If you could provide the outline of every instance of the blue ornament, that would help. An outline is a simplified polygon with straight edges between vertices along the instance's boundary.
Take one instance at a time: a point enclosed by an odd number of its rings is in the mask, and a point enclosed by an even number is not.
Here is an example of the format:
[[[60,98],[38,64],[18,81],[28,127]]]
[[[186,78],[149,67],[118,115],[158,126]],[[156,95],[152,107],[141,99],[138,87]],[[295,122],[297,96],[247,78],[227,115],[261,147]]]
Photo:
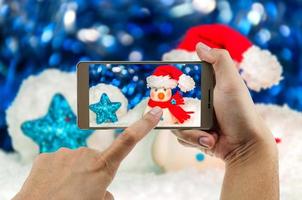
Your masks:
[[[171,103],[172,105],[176,105],[176,100],[175,99],[171,99]]]
[[[202,153],[197,153],[195,157],[198,162],[200,162],[204,160],[205,159],[205,155]]]
[[[96,122],[97,124],[101,124],[105,122],[117,122],[118,120],[116,113],[117,110],[121,107],[121,103],[119,102],[111,102],[107,94],[105,93],[104,92],[101,96],[100,101],[97,103],[93,104],[89,106],[90,110],[91,110],[96,113]]]
[[[89,130],[80,130],[77,125],[76,117],[67,101],[62,94],[57,93],[53,97],[47,112],[45,116],[35,120],[26,121],[21,125],[21,129],[25,135],[29,137],[38,144],[41,153],[48,152],[53,152],[57,150],[62,147],[70,148],[71,149],[75,149],[82,146],[86,146],[86,140],[90,135],[93,132]]]

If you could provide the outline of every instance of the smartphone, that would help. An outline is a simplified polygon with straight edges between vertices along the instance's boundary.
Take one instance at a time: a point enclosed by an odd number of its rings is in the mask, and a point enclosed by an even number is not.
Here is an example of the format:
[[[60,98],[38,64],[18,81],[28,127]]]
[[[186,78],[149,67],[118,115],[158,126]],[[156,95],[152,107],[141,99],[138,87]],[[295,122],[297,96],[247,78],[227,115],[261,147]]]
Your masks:
[[[139,119],[146,113],[156,106],[162,108],[163,112],[162,118],[155,129],[199,129],[208,130],[212,128],[213,124],[213,89],[215,84],[213,70],[211,64],[200,61],[175,61],[171,62],[159,61],[127,62],[123,61],[86,61],[77,63],[77,102],[78,126],[82,129],[122,129],[127,127]]]

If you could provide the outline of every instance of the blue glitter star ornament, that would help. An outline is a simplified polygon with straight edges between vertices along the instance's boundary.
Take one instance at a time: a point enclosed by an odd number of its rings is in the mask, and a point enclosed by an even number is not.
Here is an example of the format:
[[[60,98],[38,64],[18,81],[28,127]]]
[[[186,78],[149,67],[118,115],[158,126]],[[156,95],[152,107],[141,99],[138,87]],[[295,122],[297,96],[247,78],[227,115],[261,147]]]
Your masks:
[[[100,101],[97,103],[93,104],[89,106],[90,110],[94,112],[96,115],[96,122],[97,124],[101,124],[105,122],[117,122],[118,120],[116,113],[117,110],[121,107],[121,103],[119,102],[111,102],[107,94],[105,93],[104,92],[101,96]]]
[[[86,139],[91,135],[92,131],[88,130],[82,130],[78,128],[77,123],[76,117],[67,101],[62,94],[57,93],[53,97],[49,107],[46,115],[38,119],[24,122],[21,126],[21,129],[25,135],[29,137],[35,142],[39,145],[40,151],[41,153],[48,152],[54,152],[60,148],[64,147],[72,149],[75,149],[82,146],[86,146]]]

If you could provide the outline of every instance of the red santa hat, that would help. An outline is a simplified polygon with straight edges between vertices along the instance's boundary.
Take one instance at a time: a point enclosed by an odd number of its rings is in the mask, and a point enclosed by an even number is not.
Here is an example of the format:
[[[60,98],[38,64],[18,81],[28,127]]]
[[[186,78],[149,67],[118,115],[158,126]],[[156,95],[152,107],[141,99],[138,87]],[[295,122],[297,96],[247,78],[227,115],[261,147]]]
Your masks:
[[[253,90],[257,91],[268,88],[278,83],[282,78],[282,68],[276,57],[267,50],[263,50],[256,46],[243,35],[229,27],[225,25],[217,24],[210,25],[202,25],[191,28],[187,31],[186,35],[177,48],[163,55],[163,60],[168,61],[194,61],[199,59],[195,51],[196,43],[201,42],[212,48],[222,48],[228,50],[233,60],[238,63],[238,67],[241,71],[241,75],[246,82],[248,87]]]
[[[154,70],[153,74],[146,79],[148,88],[169,88],[173,89],[174,88],[179,87],[181,91],[186,92],[194,89],[195,87],[195,83],[193,79],[189,76],[185,74],[179,69],[173,66],[169,65],[162,65],[164,66],[159,66]]]

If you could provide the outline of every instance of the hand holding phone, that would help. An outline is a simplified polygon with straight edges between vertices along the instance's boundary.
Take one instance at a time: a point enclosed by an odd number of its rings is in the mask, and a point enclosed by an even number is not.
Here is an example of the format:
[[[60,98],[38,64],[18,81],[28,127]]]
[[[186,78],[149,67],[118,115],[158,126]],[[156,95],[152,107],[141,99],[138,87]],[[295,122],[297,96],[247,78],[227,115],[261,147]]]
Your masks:
[[[176,131],[175,133],[178,138],[180,143],[186,146],[195,147],[209,154],[220,158],[225,161],[226,169],[221,195],[221,199],[258,199],[278,199],[279,194],[278,157],[277,146],[272,134],[256,110],[255,106],[247,88],[228,52],[222,49],[211,49],[202,43],[197,44],[197,53],[199,58],[213,64],[216,81],[214,92],[215,97],[214,101],[215,111],[217,122],[217,128],[211,132],[198,130],[192,130]]]

